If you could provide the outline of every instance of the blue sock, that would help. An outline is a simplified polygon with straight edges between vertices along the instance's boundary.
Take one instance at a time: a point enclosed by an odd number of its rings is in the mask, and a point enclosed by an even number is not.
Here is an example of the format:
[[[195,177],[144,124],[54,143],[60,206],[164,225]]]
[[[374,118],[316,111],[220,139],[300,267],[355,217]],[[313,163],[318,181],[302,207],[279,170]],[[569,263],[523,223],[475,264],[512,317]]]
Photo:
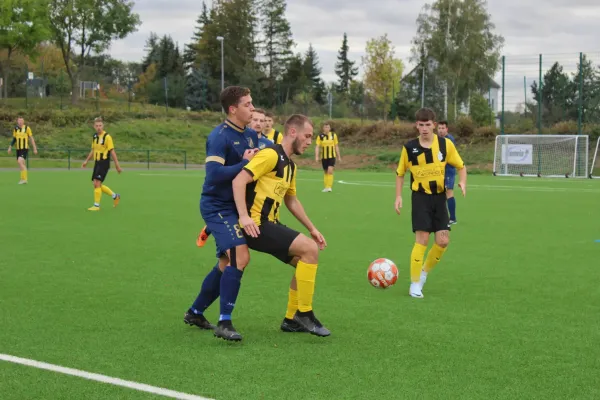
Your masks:
[[[231,320],[231,315],[235,306],[241,283],[243,272],[232,266],[227,266],[224,271],[221,280],[221,284],[220,291],[221,289],[220,306],[220,321],[225,320]]]
[[[450,214],[450,219],[456,221],[456,204],[455,199],[456,198],[452,197],[447,200],[449,212]]]
[[[190,309],[196,314],[201,314],[220,296],[220,282],[223,274],[218,267],[218,261],[215,266],[204,279],[200,292]]]

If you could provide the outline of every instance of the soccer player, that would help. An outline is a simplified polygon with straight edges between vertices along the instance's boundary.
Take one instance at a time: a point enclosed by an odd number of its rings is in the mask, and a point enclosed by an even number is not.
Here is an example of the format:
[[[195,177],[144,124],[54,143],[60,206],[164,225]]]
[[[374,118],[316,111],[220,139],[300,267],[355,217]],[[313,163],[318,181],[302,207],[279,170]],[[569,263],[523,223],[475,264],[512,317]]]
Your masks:
[[[271,141],[262,134],[264,128],[265,122],[265,111],[261,109],[257,109],[255,108],[252,114],[252,121],[248,126],[256,132],[258,136],[258,148],[261,149],[273,145],[273,142]],[[203,247],[208,239],[211,233],[207,226],[204,226],[197,238],[196,243],[198,247]]]
[[[209,134],[206,144],[206,173],[200,203],[200,212],[216,243],[218,261],[204,280],[199,295],[184,316],[184,323],[204,329],[214,329],[214,335],[225,340],[240,341],[242,337],[233,326],[231,318],[240,288],[243,272],[250,259],[249,251],[245,238],[239,225],[232,189],[232,180],[256,153],[258,140],[256,132],[245,126],[251,122],[253,109],[252,100],[249,89],[237,86],[229,86],[222,91],[220,97],[221,105],[227,113],[227,119],[219,125]],[[216,328],[203,315],[206,309],[220,296],[220,317]]]
[[[20,170],[20,179],[19,184],[28,184],[28,173],[26,163],[29,147],[29,140],[33,148],[34,154],[38,153],[36,144],[30,127],[25,125],[23,117],[17,117],[17,125],[13,130],[13,138],[11,143],[8,148],[8,154],[11,154],[12,146],[16,144],[16,154],[17,160]]]
[[[92,211],[99,211],[102,193],[110,196],[113,200],[113,208],[118,205],[121,197],[120,194],[113,192],[108,186],[103,185],[110,168],[110,160],[109,155],[113,159],[116,169],[119,174],[122,172],[116,153],[112,136],[105,132],[102,118],[99,117],[94,120],[94,125],[95,133],[92,140],[92,147],[90,152],[82,165],[84,169],[93,155],[95,163],[92,176],[92,180],[94,188],[94,205],[87,210]]]
[[[273,128],[274,124],[274,118],[275,118],[274,114],[270,112],[265,112],[265,126],[264,135],[275,144],[281,144],[283,139],[282,133],[278,131]]]
[[[454,187],[456,172],[456,168],[447,163],[445,171],[445,183],[447,202],[449,212],[450,216],[449,224],[457,224],[456,213],[456,204],[454,194]],[[449,139],[456,146],[455,138],[448,132],[448,121],[438,121],[437,128],[439,136],[445,138]]]
[[[322,192],[331,192],[334,180],[333,174],[336,161],[336,157],[341,163],[341,154],[339,148],[337,134],[331,131],[331,127],[327,122],[323,126],[323,132],[317,137],[315,151],[315,159],[318,163],[320,153],[321,155],[322,166],[324,171],[324,188]]]
[[[241,225],[249,247],[254,250],[272,255],[283,262],[296,266],[295,277],[290,286],[288,311],[281,327],[284,331],[287,323],[295,323],[313,335],[322,336],[330,336],[330,331],[322,325],[314,315],[312,304],[318,265],[318,252],[326,247],[326,240],[310,220],[296,195],[296,183],[297,167],[291,159],[292,155],[301,155],[311,143],[313,135],[313,126],[310,120],[304,115],[295,114],[288,118],[284,126],[284,136],[281,144],[261,150],[243,169],[233,181],[233,192]],[[279,223],[280,207],[283,202],[288,209],[309,231],[312,239]]]
[[[408,142],[403,146],[397,171],[395,210],[399,215],[403,203],[401,195],[405,172],[410,171],[411,175],[412,205],[412,228],[415,235],[415,242],[411,255],[410,273],[411,277],[411,283],[409,291],[410,296],[417,298],[423,298],[422,290],[429,272],[437,265],[446,250],[449,243],[449,234],[450,228],[446,200],[444,181],[445,165],[450,164],[457,168],[459,175],[459,185],[465,197],[467,173],[465,166],[453,143],[449,140],[438,136],[433,133],[435,125],[435,114],[431,109],[423,108],[416,112],[416,126],[419,132],[419,137]],[[431,232],[435,234],[435,241],[423,265],[423,261]]]

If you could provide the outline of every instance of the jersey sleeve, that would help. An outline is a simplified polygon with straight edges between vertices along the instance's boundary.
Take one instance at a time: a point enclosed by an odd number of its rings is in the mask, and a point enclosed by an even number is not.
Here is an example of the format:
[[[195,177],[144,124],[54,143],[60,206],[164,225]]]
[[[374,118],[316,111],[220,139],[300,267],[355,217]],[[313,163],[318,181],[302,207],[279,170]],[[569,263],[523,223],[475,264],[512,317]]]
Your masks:
[[[28,137],[31,137],[32,136],[32,132],[30,128],[31,127],[27,127],[26,133]]]
[[[409,169],[408,154],[406,149],[407,148],[403,146],[398,166],[397,171],[397,176],[404,176],[408,170]]]
[[[333,137],[334,141],[334,145],[338,145],[338,137],[336,133],[334,133]]]
[[[205,163],[216,162],[222,165],[226,164],[225,163],[227,147],[227,141],[225,135],[219,134],[215,135],[207,139],[206,158]]]
[[[106,147],[108,151],[110,151],[114,150],[114,143],[112,137],[113,136],[107,135],[105,142]]]
[[[290,185],[285,195],[296,196],[297,191],[296,190],[296,175],[298,171],[298,169],[296,165],[295,169]]]
[[[446,158],[447,164],[448,164],[458,169],[460,169],[464,168],[464,163],[457,150],[455,146],[452,142],[448,140],[447,143],[447,160]]]
[[[252,176],[254,181],[258,180],[262,176],[273,170],[277,163],[278,159],[278,155],[275,150],[270,148],[266,148],[258,152],[243,169],[250,173]]]
[[[321,146],[321,138],[319,134],[316,139],[316,144],[317,146]]]
[[[281,144],[283,140],[283,135],[282,133],[277,131],[276,134],[277,135],[276,144]]]

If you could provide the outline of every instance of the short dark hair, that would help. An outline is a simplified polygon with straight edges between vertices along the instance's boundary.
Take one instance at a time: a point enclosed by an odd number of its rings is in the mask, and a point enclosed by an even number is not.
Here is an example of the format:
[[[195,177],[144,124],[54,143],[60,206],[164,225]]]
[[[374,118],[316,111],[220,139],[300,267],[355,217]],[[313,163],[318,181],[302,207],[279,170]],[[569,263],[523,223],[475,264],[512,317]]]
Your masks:
[[[239,103],[242,97],[250,95],[250,89],[245,87],[237,86],[229,86],[222,91],[220,95],[220,101],[223,108],[226,113],[229,113],[229,108],[232,106],[237,106]]]
[[[448,121],[444,120],[442,120],[438,122],[438,125],[441,125],[448,126]]]
[[[260,108],[256,108],[252,111],[258,113],[265,115],[266,115],[266,114],[265,110],[264,110]]]
[[[274,114],[272,112],[268,111],[266,112],[265,113],[265,117],[270,118],[274,119],[272,118],[274,118]]]
[[[416,121],[422,121],[420,122],[431,121],[435,121],[436,117],[435,113],[432,109],[428,108],[421,108],[415,113],[415,117]]]
[[[300,114],[292,114],[286,121],[284,125],[284,133],[287,134],[291,127],[295,127],[299,129],[303,128],[306,123],[307,123],[314,127],[314,125],[312,121],[307,116]]]

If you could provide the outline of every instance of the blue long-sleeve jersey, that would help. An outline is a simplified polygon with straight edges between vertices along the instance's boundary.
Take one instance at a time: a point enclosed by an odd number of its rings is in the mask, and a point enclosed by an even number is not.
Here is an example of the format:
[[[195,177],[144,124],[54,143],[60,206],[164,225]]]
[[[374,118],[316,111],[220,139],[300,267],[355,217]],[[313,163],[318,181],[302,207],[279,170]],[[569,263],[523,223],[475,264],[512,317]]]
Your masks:
[[[232,181],[248,162],[242,158],[245,150],[257,148],[258,144],[258,135],[253,129],[239,127],[228,120],[219,125],[209,134],[206,144],[206,162],[205,167],[206,173],[200,203],[200,209],[203,216],[210,216],[218,213],[237,212],[233,196]]]
[[[446,174],[455,174],[456,172],[456,168],[448,164],[446,164],[445,171]],[[446,136],[446,138],[450,140],[453,144],[456,144],[455,139],[452,135],[448,133]]]

